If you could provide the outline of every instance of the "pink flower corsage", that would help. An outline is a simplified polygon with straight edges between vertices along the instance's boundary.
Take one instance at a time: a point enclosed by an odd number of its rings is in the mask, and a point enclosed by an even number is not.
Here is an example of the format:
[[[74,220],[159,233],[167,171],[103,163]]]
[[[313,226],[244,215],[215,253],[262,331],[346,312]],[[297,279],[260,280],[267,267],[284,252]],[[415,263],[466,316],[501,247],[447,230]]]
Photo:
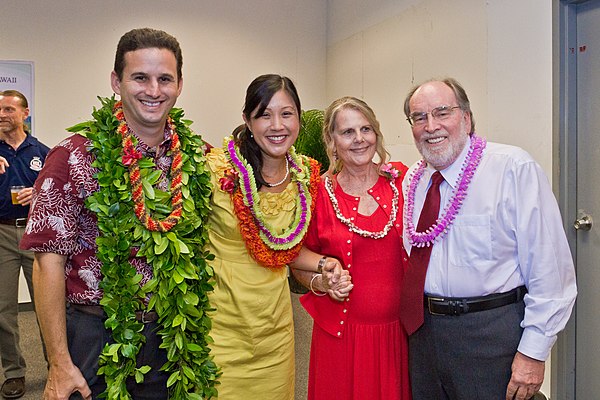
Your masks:
[[[234,193],[237,188],[238,184],[238,172],[233,168],[229,168],[231,169],[226,170],[223,177],[219,179],[220,185],[222,190],[231,194]]]
[[[399,171],[390,163],[385,164],[381,165],[380,169],[381,173],[389,179],[397,179],[399,176]]]

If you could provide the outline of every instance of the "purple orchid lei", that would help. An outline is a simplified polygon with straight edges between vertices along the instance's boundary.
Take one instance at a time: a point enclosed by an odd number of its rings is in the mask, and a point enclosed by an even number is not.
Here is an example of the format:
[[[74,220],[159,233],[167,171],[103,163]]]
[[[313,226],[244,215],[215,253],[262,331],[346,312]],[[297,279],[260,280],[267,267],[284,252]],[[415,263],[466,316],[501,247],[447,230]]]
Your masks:
[[[310,205],[312,198],[306,195],[307,189],[307,180],[310,179],[310,173],[305,166],[301,166],[294,151],[293,147],[287,152],[286,157],[291,167],[290,170],[292,177],[292,181],[295,181],[298,189],[298,193],[295,216],[294,220],[288,229],[280,235],[273,233],[271,228],[264,220],[263,215],[255,200],[258,198],[258,192],[252,169],[238,152],[234,140],[226,138],[226,146],[229,157],[238,173],[241,179],[240,189],[243,195],[244,203],[250,210],[259,229],[261,238],[268,247],[274,250],[287,250],[292,248],[301,241],[308,227],[308,222],[310,219],[311,209]]]
[[[417,232],[413,222],[413,217],[415,202],[415,195],[416,189],[425,169],[426,162],[421,160],[417,168],[410,177],[408,192],[405,207],[404,217],[410,244],[417,247],[431,246],[437,240],[441,239],[448,231],[460,209],[467,194],[468,187],[477,168],[481,160],[486,144],[486,140],[473,134],[471,136],[469,150],[461,169],[461,172],[457,180],[457,186],[453,193],[450,201],[444,210],[443,216],[437,219],[436,223],[430,227],[424,232]]]

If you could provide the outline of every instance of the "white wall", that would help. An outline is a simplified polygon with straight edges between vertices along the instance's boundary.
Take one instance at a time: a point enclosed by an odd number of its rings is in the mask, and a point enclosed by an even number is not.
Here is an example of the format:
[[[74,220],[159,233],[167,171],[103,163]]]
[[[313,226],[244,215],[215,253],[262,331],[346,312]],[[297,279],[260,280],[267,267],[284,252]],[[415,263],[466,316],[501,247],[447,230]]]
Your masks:
[[[491,140],[515,144],[528,150],[551,177],[552,162],[551,45],[551,3],[546,0],[448,0],[328,0],[327,95],[328,102],[343,95],[353,95],[365,99],[374,109],[381,123],[387,144],[395,158],[410,164],[419,158],[412,142],[412,136],[402,110],[405,95],[412,85],[432,77],[450,76],[459,80],[467,90],[477,124],[476,131]]]
[[[64,128],[89,118],[93,106],[98,104],[96,96],[108,96],[112,94],[109,82],[117,42],[122,34],[133,28],[146,26],[165,30],[178,38],[183,50],[184,90],[177,105],[186,109],[187,117],[195,121],[193,128],[213,144],[220,145],[222,137],[230,133],[241,121],[241,112],[246,88],[252,79],[261,74],[274,72],[290,76],[296,83],[305,109],[325,106],[326,2],[322,0],[255,0],[249,1],[227,0],[113,0],[91,1],[56,0],[3,0],[0,30],[0,60],[33,60],[35,64],[35,134],[51,147],[65,136]]]
[[[413,85],[432,77],[450,76],[459,80],[467,90],[476,121],[476,131],[490,140],[514,144],[524,148],[541,164],[548,176],[552,178],[552,27],[551,2],[546,0],[369,0],[328,0],[327,95],[328,102],[346,94],[362,98],[373,107],[381,124],[392,158],[410,164],[419,159],[418,152],[414,149],[411,132],[403,114],[404,97]],[[550,394],[550,365],[548,361],[543,391]]]

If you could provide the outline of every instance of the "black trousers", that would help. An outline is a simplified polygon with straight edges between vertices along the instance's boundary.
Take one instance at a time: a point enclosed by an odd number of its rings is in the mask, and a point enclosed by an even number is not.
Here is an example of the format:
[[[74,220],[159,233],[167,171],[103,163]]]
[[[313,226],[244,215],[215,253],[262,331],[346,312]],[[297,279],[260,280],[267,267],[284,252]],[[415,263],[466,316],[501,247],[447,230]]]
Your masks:
[[[81,312],[72,308],[67,308],[67,334],[69,350],[73,362],[81,371],[92,391],[92,398],[96,399],[106,388],[104,376],[97,376],[99,356],[105,344],[112,342],[110,334],[105,328],[103,318]],[[133,377],[128,378],[126,384],[129,392],[134,400],[163,400],[168,398],[168,392],[166,386],[168,374],[159,370],[167,360],[166,351],[158,348],[162,340],[155,334],[159,327],[156,322],[145,324],[143,333],[146,338],[146,343],[142,345],[137,358],[137,366],[149,365],[152,370],[145,375],[144,383],[140,384],[136,383]],[[70,399],[77,399],[82,397],[75,395]]]
[[[445,316],[431,315],[426,309],[424,325],[409,338],[409,366],[414,400],[472,400],[476,399],[497,400],[505,400],[507,386],[510,379],[512,362],[522,335],[520,324],[524,316],[524,301],[490,310],[465,314],[458,316]]]

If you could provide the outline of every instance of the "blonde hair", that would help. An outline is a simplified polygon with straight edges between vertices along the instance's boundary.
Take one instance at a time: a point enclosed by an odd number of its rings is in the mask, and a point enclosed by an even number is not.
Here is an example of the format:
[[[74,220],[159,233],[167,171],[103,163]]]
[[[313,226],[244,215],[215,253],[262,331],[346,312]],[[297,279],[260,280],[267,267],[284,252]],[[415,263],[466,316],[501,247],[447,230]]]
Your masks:
[[[378,171],[382,165],[388,162],[390,155],[384,147],[384,139],[380,129],[380,124],[370,106],[364,101],[354,97],[346,96],[333,101],[329,107],[325,110],[323,129],[322,133],[327,153],[330,163],[328,171],[329,175],[339,172],[343,169],[343,162],[334,156],[335,150],[335,144],[333,140],[333,134],[335,130],[335,123],[337,115],[341,110],[352,109],[361,113],[366,118],[376,134],[376,152],[379,157],[379,162],[377,163]]]

